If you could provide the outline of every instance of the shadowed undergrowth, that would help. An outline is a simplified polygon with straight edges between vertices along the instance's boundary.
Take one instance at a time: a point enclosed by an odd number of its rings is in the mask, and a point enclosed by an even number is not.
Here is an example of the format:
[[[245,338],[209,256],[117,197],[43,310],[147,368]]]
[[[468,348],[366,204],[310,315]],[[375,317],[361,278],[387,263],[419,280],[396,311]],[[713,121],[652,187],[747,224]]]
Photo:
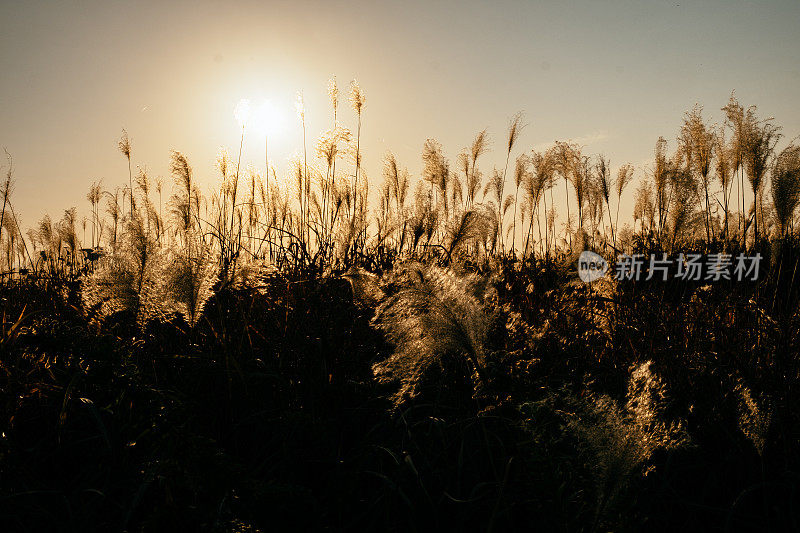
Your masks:
[[[208,298],[194,328],[181,312],[145,322],[127,306],[91,324],[75,288],[17,284],[5,290],[2,356],[1,517],[4,530],[171,530],[266,531],[278,526],[333,530],[526,529],[534,522],[545,529],[566,531],[666,529],[689,523],[703,529],[792,527],[797,518],[788,506],[797,491],[797,311],[776,301],[769,283],[718,285],[604,282],[591,286],[572,283],[575,274],[547,262],[497,262],[470,268],[404,263],[385,273],[354,271],[342,278],[292,279],[273,271],[243,272]]]

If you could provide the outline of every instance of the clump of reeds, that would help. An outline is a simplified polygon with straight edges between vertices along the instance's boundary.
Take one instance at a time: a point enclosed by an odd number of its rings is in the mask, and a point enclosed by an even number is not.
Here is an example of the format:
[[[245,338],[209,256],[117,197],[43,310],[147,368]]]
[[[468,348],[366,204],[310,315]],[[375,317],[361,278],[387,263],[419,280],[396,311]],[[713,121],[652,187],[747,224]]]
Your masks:
[[[681,422],[666,423],[662,418],[667,399],[666,389],[660,378],[652,371],[652,362],[646,362],[631,368],[625,405],[621,405],[607,395],[590,395],[583,401],[584,411],[570,422],[569,427],[580,439],[589,455],[590,466],[596,481],[597,497],[596,522],[612,506],[618,495],[635,479],[654,470],[650,460],[656,450],[671,450],[688,444],[688,436]]]
[[[800,201],[800,146],[792,145],[783,150],[779,155],[772,170],[772,197],[780,236],[785,237],[788,233],[794,218],[794,213]]]
[[[772,118],[761,120],[757,119],[755,106],[751,106],[745,114],[745,130],[746,134],[743,158],[743,163],[754,198],[753,208],[754,230],[755,243],[759,241],[759,218],[763,219],[763,213],[759,209],[763,210],[763,202],[758,201],[763,190],[764,180],[770,166],[776,145],[781,136],[779,127],[772,122]]]
[[[475,204],[472,208],[463,212],[452,220],[446,229],[447,234],[444,246],[447,260],[450,261],[455,253],[461,250],[468,249],[469,245],[473,243],[475,254],[479,253],[480,249],[477,245],[486,243],[490,230],[494,228],[492,223],[493,213],[489,206],[481,204]]]
[[[163,271],[164,281],[163,306],[181,314],[193,329],[204,309],[206,303],[213,294],[213,289],[218,277],[218,268],[211,252],[207,247],[198,247],[192,255],[184,254],[173,256],[168,267]]]
[[[430,370],[441,367],[450,358],[467,366],[471,377],[479,382],[484,382],[484,359],[490,318],[481,300],[485,286],[474,276],[459,277],[451,270],[432,266],[424,267],[418,264],[411,264],[397,270],[389,281],[389,289],[376,309],[372,324],[384,334],[394,348],[390,356],[372,367],[378,381],[386,383],[399,383],[399,389],[391,397],[396,407],[419,394]]]
[[[755,395],[751,389],[739,380],[734,389],[738,406],[738,416],[737,420],[739,429],[753,445],[759,455],[763,455],[772,418],[772,407],[768,397]]]
[[[191,244],[192,252],[167,249],[160,245],[155,235],[147,231],[146,224],[139,212],[134,212],[134,220],[130,222],[121,236],[119,245],[113,253],[101,258],[97,267],[83,278],[81,294],[82,300],[92,319],[99,323],[118,313],[128,313],[141,328],[153,320],[164,322],[177,314],[183,316],[191,328],[195,326],[218,278],[217,264],[207,247]]]
[[[704,221],[707,242],[712,239],[712,229],[710,191],[712,160],[715,154],[717,145],[714,129],[706,125],[702,117],[702,107],[696,104],[692,110],[686,113],[681,132],[681,141],[684,145],[684,149],[687,169],[695,175],[696,179],[702,187],[705,198],[704,213]]]
[[[133,218],[128,224],[120,240],[120,244],[113,254],[102,258],[97,268],[83,279],[81,297],[92,318],[100,322],[112,315],[123,312],[130,313],[139,325],[143,325],[152,318],[160,315],[161,303],[163,299],[163,270],[165,266],[165,257],[154,239],[148,234],[143,218],[136,211]]]
[[[142,209],[135,209],[112,253],[101,260],[97,268],[83,279],[82,298],[93,319],[99,322],[122,311],[131,315],[140,327],[152,320],[166,321],[175,314],[183,315],[190,327],[194,327],[218,277],[217,261],[211,249],[198,234],[200,227],[200,195],[193,182],[192,169],[186,157],[178,152],[172,152],[171,168],[176,188],[170,202],[176,226],[175,238],[171,244],[161,240],[161,219],[149,199],[150,182],[146,172],[140,171],[135,179],[142,196]],[[224,232],[231,214],[223,210],[216,227],[220,232]],[[110,204],[112,215],[118,216],[118,205],[114,196],[114,201]],[[228,240],[219,238],[220,252],[229,246]],[[223,172],[227,175],[227,159],[222,159]],[[230,195],[229,191],[223,191],[223,196]]]

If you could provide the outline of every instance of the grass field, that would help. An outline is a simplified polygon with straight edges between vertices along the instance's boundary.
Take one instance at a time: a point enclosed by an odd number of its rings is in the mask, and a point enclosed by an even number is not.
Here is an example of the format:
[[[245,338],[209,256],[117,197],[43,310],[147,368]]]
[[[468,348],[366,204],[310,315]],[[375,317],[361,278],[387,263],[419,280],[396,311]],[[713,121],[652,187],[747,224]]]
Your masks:
[[[725,128],[708,126],[699,107],[687,113],[674,155],[660,138],[651,168],[637,183],[633,165],[623,165],[613,177],[607,160],[562,141],[539,153],[516,145],[525,117],[516,114],[501,145],[508,167],[483,174],[478,166],[487,149],[484,132],[451,163],[436,140],[423,145],[424,174],[417,181],[388,153],[382,179],[370,183],[360,170],[359,133],[337,128],[324,135],[282,179],[246,170],[227,152],[218,157],[219,190],[199,191],[189,160],[179,152],[172,153],[173,188],[132,169],[135,146],[125,133],[118,145],[130,168],[124,187],[109,191],[94,183],[89,192],[91,242],[79,239],[75,209],[54,223],[48,216],[26,233],[16,226],[10,195],[13,174],[9,165],[0,235],[5,273],[0,291],[0,531],[180,531],[363,530],[726,531],[797,530],[800,483],[800,388],[797,206],[800,193],[800,148],[775,149],[780,129],[730,98]],[[612,261],[619,254],[760,253],[763,259],[757,280],[616,280],[612,272],[590,284],[579,281],[576,255],[586,248]],[[636,181],[634,220],[618,221],[622,193]],[[350,98],[360,123],[364,95],[356,84]],[[553,204],[554,187],[566,190],[567,204]],[[747,189],[753,204],[742,207]]]

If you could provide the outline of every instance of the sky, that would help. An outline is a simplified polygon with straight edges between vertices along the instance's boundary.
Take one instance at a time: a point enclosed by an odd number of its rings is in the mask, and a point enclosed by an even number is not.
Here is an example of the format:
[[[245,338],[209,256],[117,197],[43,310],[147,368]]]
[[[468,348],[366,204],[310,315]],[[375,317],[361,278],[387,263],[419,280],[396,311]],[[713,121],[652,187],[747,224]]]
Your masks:
[[[572,140],[584,146],[584,154],[606,154],[615,169],[626,161],[636,165],[638,178],[645,174],[660,134],[674,143],[684,113],[700,102],[708,119],[718,123],[732,90],[743,105],[757,105],[760,117],[774,116],[784,133],[784,145],[800,133],[800,31],[800,1],[691,2],[686,0],[611,2],[378,2],[145,2],[46,2],[0,1],[0,146],[13,156],[13,205],[26,229],[48,212],[54,220],[73,205],[85,216],[89,211],[86,193],[94,180],[110,190],[128,183],[128,163],[116,147],[124,127],[131,138],[134,170],[138,165],[169,183],[170,150],[186,153],[199,182],[209,189],[219,181],[214,162],[221,146],[237,156],[241,131],[232,113],[239,99],[248,98],[255,106],[267,98],[284,117],[269,137],[269,155],[280,177],[287,172],[289,158],[303,150],[302,130],[293,108],[298,91],[305,97],[308,148],[334,121],[325,88],[334,75],[343,93],[351,79],[357,79],[366,94],[361,143],[364,172],[378,183],[383,155],[390,149],[415,178],[422,173],[421,149],[427,137],[438,139],[454,167],[456,155],[487,127],[494,148],[480,163],[484,173],[505,163],[505,135],[510,116],[524,110],[526,125],[513,154],[545,148],[555,140]],[[241,162],[264,169],[264,137],[253,129],[245,132]],[[355,131],[356,115],[344,101],[338,113],[341,124]],[[630,210],[632,186],[622,211]]]

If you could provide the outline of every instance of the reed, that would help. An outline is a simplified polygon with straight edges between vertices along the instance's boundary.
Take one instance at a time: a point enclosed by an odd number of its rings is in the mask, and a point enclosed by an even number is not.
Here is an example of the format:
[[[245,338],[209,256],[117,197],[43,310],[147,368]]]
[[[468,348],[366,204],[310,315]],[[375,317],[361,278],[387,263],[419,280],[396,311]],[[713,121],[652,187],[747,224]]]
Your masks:
[[[128,186],[130,198],[130,219],[133,219],[134,204],[133,193],[133,181],[131,165],[131,143],[127,131],[123,128],[121,137],[118,143],[118,149],[127,160],[129,173],[129,182]]]

